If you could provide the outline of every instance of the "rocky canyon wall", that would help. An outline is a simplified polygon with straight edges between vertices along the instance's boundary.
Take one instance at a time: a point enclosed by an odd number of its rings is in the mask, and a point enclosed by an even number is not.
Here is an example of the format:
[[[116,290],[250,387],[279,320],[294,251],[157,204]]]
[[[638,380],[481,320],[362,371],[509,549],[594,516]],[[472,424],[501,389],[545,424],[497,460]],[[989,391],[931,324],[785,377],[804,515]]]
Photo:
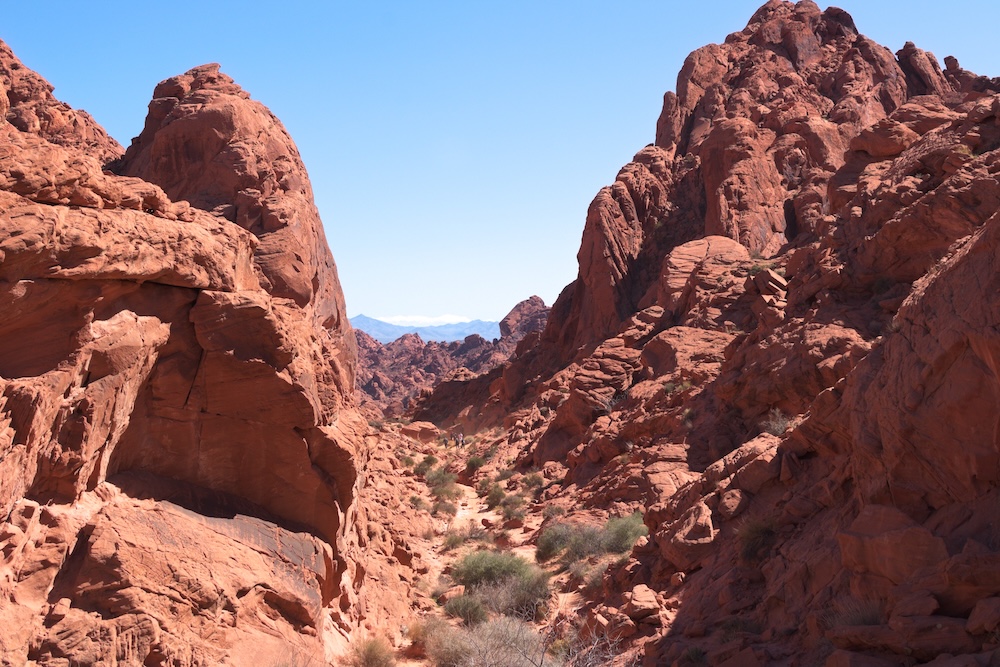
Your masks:
[[[336,272],[298,150],[278,120],[212,64],[158,84],[143,131],[124,152],[90,117],[55,100],[49,85],[2,46],[0,54],[0,303],[0,470],[0,663],[13,665],[122,664],[171,665],[262,664],[299,653],[329,659],[341,649],[349,632],[405,610],[408,584],[395,575],[367,588],[397,548],[392,535],[368,522],[391,508],[365,504],[380,462],[353,400],[356,349]]]
[[[504,426],[503,436],[486,444],[545,476],[544,502],[574,509],[624,515],[640,508],[651,533],[625,563],[610,567],[580,613],[585,626],[612,634],[640,650],[647,664],[911,665],[946,654],[970,656],[946,664],[986,664],[995,659],[997,542],[994,523],[998,468],[996,263],[1000,185],[1000,82],[970,73],[949,56],[943,70],[934,56],[908,43],[895,54],[864,36],[843,10],[771,0],[753,16],[745,29],[690,54],[657,122],[655,139],[593,200],[579,251],[580,274],[555,303],[544,334],[504,367],[477,409]],[[659,610],[635,615],[631,602],[648,585],[654,592]]]

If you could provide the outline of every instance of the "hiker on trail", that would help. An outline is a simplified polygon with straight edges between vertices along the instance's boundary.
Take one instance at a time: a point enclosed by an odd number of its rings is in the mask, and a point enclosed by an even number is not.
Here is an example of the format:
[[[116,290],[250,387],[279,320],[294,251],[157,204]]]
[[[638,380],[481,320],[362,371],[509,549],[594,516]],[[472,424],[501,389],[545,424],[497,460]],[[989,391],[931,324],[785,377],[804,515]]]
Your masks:
[[[456,444],[458,446],[464,446],[464,435],[460,432],[457,437]]]

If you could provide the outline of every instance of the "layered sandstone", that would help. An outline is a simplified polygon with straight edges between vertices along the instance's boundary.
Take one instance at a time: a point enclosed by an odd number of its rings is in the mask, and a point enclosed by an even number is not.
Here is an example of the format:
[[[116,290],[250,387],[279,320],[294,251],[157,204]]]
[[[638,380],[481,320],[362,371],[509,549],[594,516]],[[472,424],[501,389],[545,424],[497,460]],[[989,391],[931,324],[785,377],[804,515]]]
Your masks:
[[[0,65],[4,117],[0,124],[0,298],[6,315],[0,328],[0,613],[0,662],[13,665],[120,664],[173,665],[261,664],[294,654],[331,659],[354,629],[403,613],[409,582],[383,573],[402,538],[369,525],[389,521],[372,476],[387,474],[389,462],[376,455],[353,399],[355,350],[334,265],[298,151],[278,120],[212,64],[158,84],[144,130],[125,154],[85,113],[72,110],[51,97],[51,87],[2,47]]]

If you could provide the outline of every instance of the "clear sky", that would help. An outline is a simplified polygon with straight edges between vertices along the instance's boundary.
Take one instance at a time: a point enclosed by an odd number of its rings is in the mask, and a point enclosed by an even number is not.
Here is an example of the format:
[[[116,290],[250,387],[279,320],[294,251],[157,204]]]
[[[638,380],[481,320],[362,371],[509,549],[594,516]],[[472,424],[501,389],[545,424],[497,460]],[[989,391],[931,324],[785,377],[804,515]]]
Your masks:
[[[600,187],[610,183],[635,152],[652,141],[664,91],[675,89],[676,75],[689,51],[741,29],[763,0],[519,0],[267,2],[175,1],[169,4],[108,0],[91,2],[4,2],[0,36],[26,64],[50,80],[59,99],[90,112],[124,146],[140,131],[153,87],[161,80],[207,62],[214,62],[284,121],[305,160],[341,278],[350,315],[500,318],[518,301],[536,293],[549,304],[576,275],[576,256],[588,205]],[[965,0],[841,0],[862,32],[896,51],[909,39],[939,58],[954,54],[964,67],[981,74],[1000,75],[995,37],[1000,18],[1000,3]]]

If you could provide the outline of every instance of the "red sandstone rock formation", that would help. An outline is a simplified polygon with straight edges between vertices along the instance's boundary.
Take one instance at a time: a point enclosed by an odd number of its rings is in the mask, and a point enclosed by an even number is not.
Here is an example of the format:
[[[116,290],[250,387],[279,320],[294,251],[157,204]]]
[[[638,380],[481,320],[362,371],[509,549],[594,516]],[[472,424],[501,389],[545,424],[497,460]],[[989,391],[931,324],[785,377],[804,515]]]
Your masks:
[[[540,341],[518,350],[473,409],[505,427],[503,436],[481,444],[563,483],[545,488],[543,501],[620,515],[642,508],[651,534],[622,566],[609,568],[581,619],[641,647],[646,664],[685,664],[702,654],[709,665],[912,664],[946,654],[966,656],[943,664],[986,664],[996,659],[998,541],[993,519],[998,495],[998,315],[995,311],[1000,197],[1000,82],[971,74],[948,57],[945,70],[911,43],[894,55],[860,34],[843,10],[770,0],[743,30],[689,55],[657,124],[656,138],[595,199],[586,218],[578,278],[557,301]],[[440,411],[436,423],[460,420],[456,412]],[[497,471],[491,462],[478,475]]]
[[[377,453],[353,402],[354,340],[304,168],[292,141],[276,119],[211,64],[157,85],[144,131],[125,154],[88,116],[53,100],[50,86],[0,46],[0,153],[0,299],[4,314],[0,335],[0,663],[16,665],[106,664],[186,665],[265,664],[297,654],[332,658],[353,629],[402,615],[412,579],[390,569],[390,554],[406,551],[403,538],[371,523],[389,524],[389,512],[403,512],[372,478],[389,473],[389,461]]]
[[[468,336],[463,342],[423,342],[417,334],[407,334],[388,344],[382,344],[361,331],[356,331],[358,343],[357,395],[362,406],[372,406],[387,416],[401,416],[413,407],[414,399],[446,380],[460,377],[464,380],[487,373],[508,360],[519,343],[527,336],[544,328],[549,310],[540,297],[533,296],[516,305],[500,322],[501,338],[493,341],[488,341],[477,335]]]

